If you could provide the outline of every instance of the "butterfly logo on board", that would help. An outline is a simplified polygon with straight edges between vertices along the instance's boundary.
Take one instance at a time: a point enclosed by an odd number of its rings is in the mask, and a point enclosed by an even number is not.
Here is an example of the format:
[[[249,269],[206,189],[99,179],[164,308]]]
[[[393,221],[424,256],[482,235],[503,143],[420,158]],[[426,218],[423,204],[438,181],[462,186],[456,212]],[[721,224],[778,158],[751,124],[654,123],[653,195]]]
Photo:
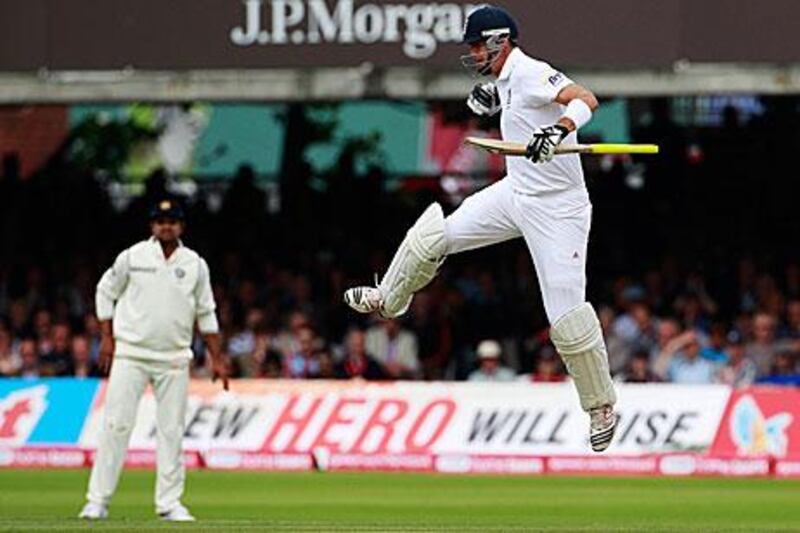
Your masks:
[[[788,448],[788,440],[786,432],[793,420],[792,414],[785,412],[778,413],[766,418],[753,397],[748,394],[740,398],[732,409],[730,427],[731,437],[740,455],[766,455],[785,456]]]

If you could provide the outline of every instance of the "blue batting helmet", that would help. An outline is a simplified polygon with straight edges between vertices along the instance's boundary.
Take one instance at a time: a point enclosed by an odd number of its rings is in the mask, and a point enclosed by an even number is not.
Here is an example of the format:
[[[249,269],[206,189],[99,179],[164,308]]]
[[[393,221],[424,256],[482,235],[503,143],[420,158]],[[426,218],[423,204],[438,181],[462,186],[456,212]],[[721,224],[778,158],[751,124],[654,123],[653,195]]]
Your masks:
[[[516,23],[512,16],[504,9],[496,6],[486,4],[478,7],[468,15],[464,29],[463,38],[463,44],[472,44],[499,35],[507,35],[511,40],[516,39],[518,35],[518,31]]]

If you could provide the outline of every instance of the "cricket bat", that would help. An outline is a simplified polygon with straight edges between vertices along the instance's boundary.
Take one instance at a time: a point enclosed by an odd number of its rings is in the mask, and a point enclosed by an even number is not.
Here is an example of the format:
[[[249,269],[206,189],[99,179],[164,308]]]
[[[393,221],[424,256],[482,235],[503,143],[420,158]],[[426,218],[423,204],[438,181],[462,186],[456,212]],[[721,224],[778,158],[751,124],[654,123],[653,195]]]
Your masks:
[[[561,144],[554,149],[556,154],[655,154],[659,152],[659,145],[651,144],[575,144],[567,145]],[[466,137],[463,143],[483,149],[491,153],[513,156],[525,156],[527,145],[523,143],[476,137]]]

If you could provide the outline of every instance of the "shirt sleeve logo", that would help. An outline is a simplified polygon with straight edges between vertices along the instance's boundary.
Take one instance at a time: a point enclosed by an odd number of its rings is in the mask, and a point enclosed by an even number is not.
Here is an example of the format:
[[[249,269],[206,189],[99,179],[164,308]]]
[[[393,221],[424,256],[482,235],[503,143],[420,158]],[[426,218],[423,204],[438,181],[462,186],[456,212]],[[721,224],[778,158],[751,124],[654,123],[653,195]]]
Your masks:
[[[556,73],[548,77],[548,81],[551,85],[556,86],[558,86],[564,79],[564,75],[560,72],[556,72]]]

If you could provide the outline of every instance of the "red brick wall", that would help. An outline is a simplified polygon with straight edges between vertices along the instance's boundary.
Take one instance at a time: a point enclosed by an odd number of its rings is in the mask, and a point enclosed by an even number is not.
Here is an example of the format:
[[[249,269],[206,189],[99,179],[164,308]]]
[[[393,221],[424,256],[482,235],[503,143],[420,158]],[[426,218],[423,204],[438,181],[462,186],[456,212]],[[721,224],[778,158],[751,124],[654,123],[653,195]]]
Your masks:
[[[40,168],[61,144],[68,132],[68,114],[66,106],[10,106],[0,107],[0,158],[15,152],[19,153],[21,175],[25,178]]]

